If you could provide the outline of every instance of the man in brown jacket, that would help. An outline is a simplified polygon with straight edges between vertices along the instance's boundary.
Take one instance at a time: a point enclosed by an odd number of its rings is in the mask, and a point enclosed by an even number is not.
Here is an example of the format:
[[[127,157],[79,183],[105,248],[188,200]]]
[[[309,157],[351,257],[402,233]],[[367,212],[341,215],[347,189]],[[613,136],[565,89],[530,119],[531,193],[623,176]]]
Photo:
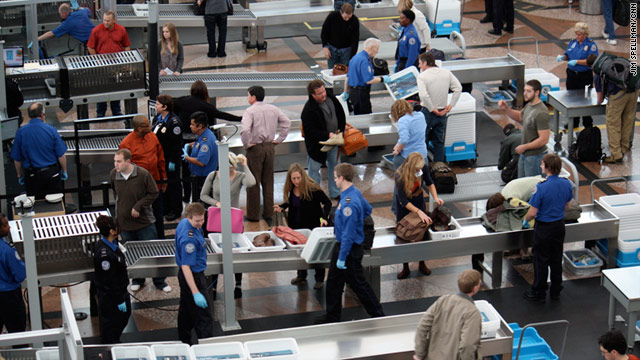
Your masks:
[[[458,280],[459,293],[443,295],[433,304],[429,308],[421,320],[416,331],[414,360],[477,360],[481,359],[478,352],[480,344],[482,320],[481,315],[474,303],[472,298],[479,290],[482,278],[480,273],[475,270],[466,270],[459,275]]]
[[[154,201],[158,196],[158,188],[156,183],[149,171],[132,163],[131,158],[131,152],[127,149],[119,149],[114,156],[114,168],[110,174],[110,182],[116,197],[116,221],[120,227],[123,243],[129,241],[152,240],[158,238],[154,224],[155,218],[153,214],[152,205]],[[170,292],[171,288],[165,281],[165,277],[153,279],[155,286],[165,292]],[[131,291],[138,291],[146,279],[132,279]]]

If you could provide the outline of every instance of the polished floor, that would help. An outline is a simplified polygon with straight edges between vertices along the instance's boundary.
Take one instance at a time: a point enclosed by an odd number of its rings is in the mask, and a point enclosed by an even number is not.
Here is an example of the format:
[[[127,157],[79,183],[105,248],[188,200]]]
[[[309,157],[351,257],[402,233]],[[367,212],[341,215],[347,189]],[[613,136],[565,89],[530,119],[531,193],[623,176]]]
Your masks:
[[[480,24],[479,20],[484,16],[482,0],[465,1],[462,30],[467,46],[466,58],[481,58],[507,55],[507,42],[514,37],[535,37],[539,46],[539,55],[531,39],[522,41],[511,46],[511,53],[530,67],[537,67],[536,57],[542,68],[559,76],[564,87],[566,63],[555,63],[556,54],[563,53],[573,36],[572,26],[579,21],[589,23],[592,38],[596,41],[600,50],[628,56],[630,44],[628,28],[617,27],[618,46],[607,45],[601,34],[605,22],[601,15],[591,16],[579,13],[577,0],[571,6],[560,0],[544,0],[516,1],[515,31],[498,36],[487,34],[491,24]],[[268,39],[268,51],[249,54],[240,42],[227,43],[227,58],[207,59],[207,45],[186,45],[184,72],[202,72],[304,71],[317,65],[327,67],[320,44],[313,44],[302,32],[300,36]],[[245,274],[242,285],[243,297],[236,300],[236,316],[238,320],[267,319],[277,322],[298,315],[307,318],[309,313],[321,314],[324,304],[324,288],[314,291],[312,273],[306,286],[289,285],[295,271],[279,272]],[[428,262],[434,273],[426,277],[417,271],[417,264],[412,264],[412,275],[406,280],[396,280],[400,265],[382,267],[381,302],[390,306],[406,301],[433,297],[456,291],[455,279],[459,272],[470,267],[470,256]],[[123,340],[175,339],[175,332],[179,291],[177,278],[168,278],[173,291],[166,294],[155,289],[150,282],[135,294],[133,315]],[[375,163],[357,165],[358,176],[356,185],[373,206],[376,226],[393,226],[395,221],[390,209],[393,190],[393,173]],[[629,192],[637,192],[640,185],[640,162],[633,160],[640,156],[637,145],[626,155],[622,164],[575,163],[580,173],[580,204],[591,203],[590,185],[593,179],[623,177],[628,181]],[[526,287],[532,280],[532,264],[511,257],[505,260],[503,288]],[[58,289],[43,288],[43,311],[46,324],[52,327],[60,325]],[[498,87],[497,83],[476,84],[472,94],[478,99],[477,111],[485,112],[499,127],[513,122],[500,109],[483,107],[481,89]],[[298,119],[306,98],[293,96],[270,96],[264,100],[279,107],[292,119]],[[383,41],[392,41],[388,27],[394,20],[386,18],[362,21],[368,30]],[[77,310],[88,312],[88,283],[83,283],[69,288],[74,306]],[[221,110],[241,115],[248,105],[245,98],[219,98],[216,103]],[[469,216],[483,213],[484,201],[465,203],[449,204],[458,216]],[[90,342],[95,342],[99,333],[96,317],[78,321],[82,334]],[[624,182],[595,186],[593,197],[624,192]],[[376,93],[373,111],[388,111],[392,102],[387,93]],[[275,173],[275,200],[281,201],[285,172]],[[214,304],[217,320],[223,317],[222,289],[221,282],[217,285],[219,297]],[[453,163],[454,170],[459,173],[478,171],[471,162]],[[592,356],[582,359],[598,359],[596,339],[575,339],[570,335],[570,341],[584,341],[595,349]],[[479,155],[485,164],[496,164],[498,151]],[[355,307],[359,304],[352,292],[346,291],[345,307]],[[528,322],[533,316],[510,313],[509,321]],[[73,113],[59,115],[59,125],[64,128],[74,117]],[[268,229],[265,222],[245,224],[248,230]],[[606,332],[606,323],[591,324]],[[606,150],[606,127],[603,126],[603,144]],[[596,124],[604,125],[604,117],[596,117]],[[146,99],[140,99],[139,108],[146,108]],[[519,297],[518,290],[505,293]],[[606,303],[601,305],[599,311],[606,312]],[[174,231],[168,228],[166,236],[171,237]],[[309,27],[309,32],[319,32],[317,28]],[[581,247],[581,242],[567,247]],[[325,172],[323,186],[327,189]],[[245,205],[244,193],[240,204]],[[597,281],[590,281],[592,285],[597,287]],[[487,156],[497,156],[493,161]],[[574,279],[568,273],[566,279]]]

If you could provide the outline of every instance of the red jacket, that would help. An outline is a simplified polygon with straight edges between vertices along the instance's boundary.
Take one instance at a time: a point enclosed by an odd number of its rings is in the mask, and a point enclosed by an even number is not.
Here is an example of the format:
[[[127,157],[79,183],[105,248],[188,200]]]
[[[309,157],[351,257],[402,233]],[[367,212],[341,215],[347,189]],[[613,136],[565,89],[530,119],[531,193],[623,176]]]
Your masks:
[[[125,137],[119,145],[119,149],[127,148],[132,153],[132,162],[138,166],[142,167],[150,172],[154,180],[167,180],[167,175],[165,169],[165,162],[164,153],[160,143],[156,135],[152,132],[147,133],[144,137],[140,137],[137,133],[132,132]]]

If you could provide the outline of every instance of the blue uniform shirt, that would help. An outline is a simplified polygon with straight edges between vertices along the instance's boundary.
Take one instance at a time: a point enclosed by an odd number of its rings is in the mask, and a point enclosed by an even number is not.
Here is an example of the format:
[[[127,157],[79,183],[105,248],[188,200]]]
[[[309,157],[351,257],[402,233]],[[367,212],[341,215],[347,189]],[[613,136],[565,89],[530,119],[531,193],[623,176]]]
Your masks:
[[[587,37],[581,45],[575,38],[570,42],[565,54],[568,58],[568,60],[582,60],[586,59],[589,55],[593,54],[598,55],[598,49],[597,45],[594,41]],[[568,66],[569,69],[578,72],[592,71],[589,67],[585,65],[577,65],[573,66]]]
[[[367,82],[371,81],[374,77],[374,72],[373,67],[371,63],[371,59],[368,53],[364,49],[351,59],[349,63],[349,67],[347,76],[348,80],[348,85],[353,87],[360,86],[366,86]]]
[[[58,37],[68,34],[72,37],[86,44],[88,41],[92,31],[95,26],[90,19],[90,10],[86,8],[82,8],[72,12],[69,15],[59,26],[52,30],[53,34]]]
[[[207,255],[206,248],[206,244],[201,229],[197,229],[191,225],[187,218],[183,218],[179,223],[176,229],[175,246],[176,262],[179,267],[183,265],[189,265],[193,273],[203,272],[206,268],[206,259]]]
[[[218,164],[218,153],[216,141],[216,137],[210,129],[206,129],[196,140],[191,150],[191,156],[206,165],[202,167],[194,164],[190,164],[191,173],[196,176],[206,176],[213,171],[217,170]]]
[[[361,244],[364,240],[364,219],[372,213],[372,207],[364,198],[358,189],[352,185],[340,194],[340,202],[335,212],[334,233],[337,241],[340,245],[339,260],[345,261],[350,252],[351,248],[353,244]]]
[[[116,252],[117,248],[118,248],[118,244],[117,240],[114,240],[114,242],[110,242],[110,241],[103,237],[102,236],[101,241],[104,242],[112,251]]]
[[[536,220],[544,222],[552,222],[564,219],[566,205],[573,197],[572,187],[570,181],[555,175],[550,175],[545,181],[538,183],[534,192],[529,202],[530,205],[538,209]]]
[[[407,58],[405,67],[409,67],[417,63],[419,52],[420,52],[421,44],[417,31],[413,23],[408,26],[404,28],[402,33],[398,40],[398,58]]]
[[[29,124],[18,129],[11,152],[11,158],[16,161],[23,162],[23,167],[26,169],[34,167],[37,168],[42,168],[53,165],[58,163],[58,158],[66,153],[67,147],[58,133],[51,125],[45,124],[39,117],[29,120]]]
[[[26,277],[26,270],[24,262],[21,259],[16,249],[9,245],[4,239],[0,239],[0,292],[12,291],[20,287],[20,285]],[[5,308],[3,311],[7,311]]]

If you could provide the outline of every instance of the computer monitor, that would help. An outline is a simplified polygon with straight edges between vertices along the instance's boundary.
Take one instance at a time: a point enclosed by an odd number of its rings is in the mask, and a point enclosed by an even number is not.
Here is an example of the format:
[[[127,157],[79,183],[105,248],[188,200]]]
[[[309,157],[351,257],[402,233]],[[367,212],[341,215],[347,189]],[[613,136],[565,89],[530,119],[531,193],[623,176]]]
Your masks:
[[[5,47],[3,50],[3,54],[4,62],[8,67],[24,67],[23,47]]]

